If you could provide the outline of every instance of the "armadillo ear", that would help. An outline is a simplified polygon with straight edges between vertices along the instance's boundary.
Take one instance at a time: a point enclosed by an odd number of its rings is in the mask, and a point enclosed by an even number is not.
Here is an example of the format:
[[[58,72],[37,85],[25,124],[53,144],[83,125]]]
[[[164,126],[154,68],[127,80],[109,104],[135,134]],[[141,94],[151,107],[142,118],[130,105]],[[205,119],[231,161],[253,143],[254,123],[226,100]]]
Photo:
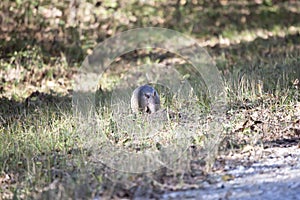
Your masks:
[[[156,96],[157,95],[155,90],[154,92],[154,96]]]

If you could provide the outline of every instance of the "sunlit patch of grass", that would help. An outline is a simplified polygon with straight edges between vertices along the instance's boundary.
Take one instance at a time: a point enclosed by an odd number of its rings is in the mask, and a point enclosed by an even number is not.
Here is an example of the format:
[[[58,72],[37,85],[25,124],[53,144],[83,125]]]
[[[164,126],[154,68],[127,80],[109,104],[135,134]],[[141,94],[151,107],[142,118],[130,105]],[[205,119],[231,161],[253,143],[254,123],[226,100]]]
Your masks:
[[[47,97],[40,102],[38,97],[33,97],[28,103],[33,105],[33,109],[16,109],[17,116],[5,119],[6,123],[0,130],[3,137],[0,138],[0,156],[3,161],[0,168],[4,174],[15,178],[15,182],[7,184],[9,189],[4,189],[11,199],[14,195],[22,197],[33,195],[41,196],[45,194],[55,197],[58,191],[68,197],[80,196],[77,192],[94,197],[97,190],[108,182],[103,181],[106,171],[99,167],[97,163],[90,157],[102,143],[99,133],[104,133],[113,145],[123,148],[131,152],[137,152],[146,150],[157,151],[171,143],[177,130],[178,131],[192,130],[191,146],[196,146],[198,155],[192,158],[203,165],[198,169],[208,172],[213,167],[214,161],[220,149],[225,151],[241,149],[248,145],[257,145],[269,140],[282,137],[278,133],[291,137],[293,128],[291,125],[297,118],[295,102],[299,102],[299,93],[296,87],[296,79],[299,73],[297,64],[299,60],[292,55],[285,57],[281,57],[281,61],[276,60],[272,63],[259,62],[252,54],[254,60],[251,64],[241,61],[235,67],[235,71],[227,77],[226,84],[228,91],[228,105],[227,116],[230,120],[223,119],[225,132],[214,132],[210,134],[205,128],[209,127],[214,116],[209,114],[209,106],[204,98],[190,98],[190,102],[180,102],[168,94],[161,93],[163,108],[182,115],[174,120],[166,119],[168,123],[153,136],[144,140],[137,140],[125,131],[117,130],[121,119],[132,120],[127,126],[133,123],[139,123],[143,126],[142,118],[135,118],[129,113],[120,116],[120,120],[113,116],[109,105],[112,91],[115,86],[119,84],[120,76],[116,70],[113,75],[106,74],[100,84],[105,91],[98,91],[100,99],[104,98],[100,108],[99,115],[97,119],[100,125],[97,133],[92,138],[88,135],[90,124],[78,134],[78,123],[70,111],[70,106],[58,106],[56,99],[53,104],[43,104],[43,101],[48,102]],[[180,189],[180,182],[185,179],[178,175],[187,173],[182,162],[176,167],[169,167],[169,171],[174,171],[174,178]],[[187,71],[192,75],[187,77],[191,82],[198,77]],[[183,117],[187,117],[188,123],[182,124]],[[131,183],[137,181],[138,177],[131,177]],[[226,69],[226,60],[224,55],[224,69]],[[6,113],[13,109],[8,107]],[[290,125],[292,129],[284,129]],[[128,112],[131,112],[128,103]],[[238,53],[235,58],[240,58]],[[112,186],[117,190],[118,186]],[[151,129],[151,124],[147,124]],[[87,174],[92,174],[90,178]]]
[[[273,26],[272,29],[261,29],[263,28],[255,29],[249,29],[241,31],[238,31],[231,27],[224,30],[222,32],[219,37],[212,37],[208,40],[202,43],[203,46],[214,46],[218,44],[224,45],[227,46],[234,44],[238,44],[242,42],[251,42],[258,38],[267,39],[273,37],[279,36],[280,37],[284,37],[290,34],[293,35],[300,33],[300,27],[296,26],[287,27],[283,27],[278,25],[277,26]]]
[[[76,196],[79,191],[88,196],[95,196],[95,192],[103,183],[102,178],[105,172],[100,170],[95,173],[97,163],[90,158],[89,148],[98,147],[102,144],[97,134],[90,138],[87,128],[80,136],[77,131],[78,124],[68,107],[49,107],[45,106],[39,109],[27,110],[21,110],[16,120],[12,119],[4,127],[0,127],[2,132],[0,140],[0,156],[3,161],[0,167],[2,172],[11,176],[15,176],[16,181],[10,184],[6,191],[12,198],[15,190],[18,197],[45,194],[56,196],[54,191],[60,192],[67,196]],[[267,73],[266,77],[257,75],[254,71],[241,71],[231,78],[227,83],[229,103],[230,107],[228,112],[231,120],[224,125],[228,135],[221,133],[205,134],[205,123],[209,124],[212,117],[208,113],[197,119],[198,114],[207,112],[205,103],[201,108],[201,103],[195,104],[199,99],[191,99],[191,102],[174,102],[162,105],[179,112],[183,117],[172,121],[155,135],[147,140],[138,141],[125,132],[118,132],[118,124],[108,107],[104,107],[104,112],[100,112],[98,118],[100,125],[99,132],[103,131],[112,144],[133,152],[148,150],[157,151],[174,139],[172,135],[187,114],[189,123],[182,128],[186,129],[190,128],[195,132],[190,144],[198,148],[199,157],[195,158],[200,160],[209,169],[213,167],[214,160],[225,139],[226,146],[223,150],[242,148],[247,145],[255,145],[267,140],[266,135],[270,132],[276,134],[272,128],[274,124],[279,128],[274,129],[279,132],[291,123],[288,120],[290,115],[292,123],[296,118],[294,103],[300,100],[295,85],[289,81],[294,77],[285,77],[276,89],[277,93],[272,93],[272,90],[264,90],[264,88],[275,88],[272,84],[267,82],[272,74],[268,73],[270,65],[264,69],[259,69],[258,74],[263,75]],[[94,184],[90,184],[85,175],[82,171],[89,172],[93,175],[90,179]],[[285,64],[287,68],[295,62],[287,58]],[[256,121],[263,121],[264,127],[258,126]],[[180,171],[185,169],[178,165],[176,175]],[[285,121],[275,122],[281,115]],[[259,81],[259,77],[266,78]],[[189,113],[191,109],[195,113]],[[136,121],[142,118],[135,118]],[[189,107],[191,103],[194,107]],[[168,95],[160,94],[165,97]]]
[[[292,58],[286,58],[279,69],[269,63],[263,66],[247,71],[241,70],[226,81],[228,93],[228,99],[230,107],[228,114],[230,120],[226,125],[231,136],[227,138],[227,144],[232,148],[242,148],[248,145],[265,145],[268,147],[270,143],[275,143],[285,138],[289,138],[294,139],[298,137],[295,135],[296,129],[295,121],[300,117],[296,110],[299,108],[298,102],[300,101],[299,90],[299,68],[292,64],[295,60]]]
[[[10,187],[14,187],[18,188],[18,193],[22,193],[25,191],[30,192],[49,184],[56,178],[55,171],[67,171],[75,167],[69,162],[77,155],[73,154],[74,150],[78,149],[78,142],[74,134],[75,130],[75,125],[72,116],[69,112],[64,113],[56,112],[50,109],[43,108],[40,110],[24,110],[16,116],[19,118],[10,119],[8,123],[1,128],[0,149],[0,159],[1,157],[0,171],[6,174],[12,174],[10,179],[14,179]]]

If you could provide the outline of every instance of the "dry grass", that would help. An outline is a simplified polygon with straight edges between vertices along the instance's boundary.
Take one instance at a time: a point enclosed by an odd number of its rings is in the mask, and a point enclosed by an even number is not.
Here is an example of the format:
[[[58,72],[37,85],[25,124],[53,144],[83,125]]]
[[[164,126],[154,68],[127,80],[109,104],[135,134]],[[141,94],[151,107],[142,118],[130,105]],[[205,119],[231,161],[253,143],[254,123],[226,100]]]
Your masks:
[[[85,35],[88,27],[83,28],[82,48],[78,51],[76,33],[64,31],[66,27],[61,27],[52,19],[43,19],[60,32],[58,39],[63,45],[57,41],[49,43],[55,31],[47,33],[42,25],[41,30],[26,33],[22,28],[24,22],[18,16],[9,31],[3,33],[0,64],[0,136],[0,199],[51,199],[55,198],[62,199],[70,198],[75,199],[95,198],[101,196],[115,198],[131,198],[140,196],[158,198],[161,193],[167,190],[174,190],[200,188],[203,182],[214,182],[212,176],[225,169],[214,161],[221,155],[258,148],[281,146],[299,145],[300,123],[299,62],[300,49],[299,42],[299,10],[293,8],[294,2],[279,3],[272,5],[251,5],[247,0],[240,4],[232,3],[225,9],[219,4],[216,9],[209,7],[203,10],[203,5],[195,6],[168,6],[163,2],[155,1],[153,9],[149,6],[144,7],[150,11],[149,23],[135,8],[140,4],[134,4],[120,8],[121,16],[130,14],[132,21],[127,25],[121,23],[119,18],[109,21],[112,11],[119,8],[107,4],[101,11],[107,17],[100,28],[103,37],[95,28],[90,35]],[[135,51],[116,59],[112,66],[116,66],[103,75],[99,83],[102,87],[96,93],[98,108],[106,108],[97,112],[95,116],[82,127],[72,110],[73,80],[82,57],[90,52],[97,39],[101,40],[121,30],[150,24],[180,29],[194,35],[213,57],[224,78],[224,84],[228,92],[226,110],[221,118],[210,112],[210,104],[204,87],[191,102],[174,101],[174,97],[160,87],[163,106],[169,112],[182,115],[174,120],[169,119],[151,137],[147,136],[144,140],[139,140],[126,129],[128,124],[137,123],[142,126],[150,126],[148,121],[137,119],[126,112],[112,114],[112,109],[109,104],[111,97],[116,97],[115,90],[120,85],[131,91],[130,85],[122,85],[126,79],[131,80],[135,73],[131,66],[141,66],[145,64],[161,64],[175,67],[180,74],[193,85],[201,82],[192,70],[184,70],[189,64],[177,56],[159,49]],[[123,173],[99,162],[102,158],[100,153],[103,142],[102,137],[114,146],[136,153],[149,150],[158,151],[171,143],[175,132],[184,132],[190,130],[187,148],[175,162],[168,163],[158,170],[143,174]],[[215,121],[220,122],[219,127],[221,131],[210,131],[209,129]],[[228,18],[219,17],[221,10],[233,10],[232,14],[224,13]],[[171,18],[162,14],[160,8],[165,9],[170,8]],[[38,35],[38,42],[25,40],[26,37],[33,38]],[[172,19],[175,15],[180,19],[179,26]],[[89,135],[90,128],[96,128],[96,134]],[[19,40],[13,35],[22,36],[24,43]],[[242,22],[243,17],[255,24]],[[275,21],[268,22],[270,18],[279,20],[277,26]],[[19,14],[26,16],[25,8]],[[11,8],[16,8],[18,3],[14,2]],[[34,10],[33,4],[27,2],[30,8]],[[5,0],[4,7],[11,3]],[[276,12],[280,6],[284,11]],[[70,34],[70,38],[60,36]],[[114,152],[109,156],[119,156]],[[202,26],[209,26],[204,31]],[[182,15],[188,15],[183,20]],[[137,15],[141,20],[135,19]],[[35,18],[32,23],[37,23]],[[160,14],[154,15],[155,11]]]

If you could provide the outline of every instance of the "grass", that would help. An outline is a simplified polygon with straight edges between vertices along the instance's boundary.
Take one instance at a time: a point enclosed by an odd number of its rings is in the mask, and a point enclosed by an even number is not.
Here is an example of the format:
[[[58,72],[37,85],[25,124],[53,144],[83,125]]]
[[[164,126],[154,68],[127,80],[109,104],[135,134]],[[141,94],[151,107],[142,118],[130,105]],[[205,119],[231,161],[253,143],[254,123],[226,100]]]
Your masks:
[[[259,146],[264,147],[297,145],[299,141],[300,98],[299,87],[300,74],[299,61],[299,23],[295,23],[298,19],[299,11],[285,3],[273,5],[268,0],[261,5],[253,5],[247,1],[240,3],[230,3],[225,11],[222,6],[202,8],[205,3],[195,6],[189,5],[171,6],[162,1],[155,1],[154,5],[149,5],[144,8],[147,13],[138,13],[138,3],[119,8],[120,15],[110,21],[101,21],[104,25],[100,27],[102,36],[97,35],[98,30],[85,26],[80,40],[83,44],[80,49],[75,41],[78,36],[76,31],[67,39],[70,43],[58,43],[54,41],[52,47],[47,47],[47,40],[52,37],[50,32],[40,39],[45,42],[45,46],[32,40],[20,42],[16,38],[19,33],[13,33],[1,41],[0,82],[0,199],[64,199],[69,198],[76,199],[95,198],[100,196],[118,198],[131,198],[137,195],[155,197],[167,190],[199,188],[204,181],[211,182],[210,175],[216,175],[224,169],[214,163],[219,154],[246,150],[249,146]],[[182,58],[160,49],[143,50],[131,52],[116,59],[112,68],[102,75],[96,95],[96,101],[104,108],[96,113],[96,117],[84,124],[74,116],[72,105],[73,83],[82,57],[90,52],[94,44],[121,30],[150,24],[171,27],[190,33],[197,38],[213,57],[224,78],[228,102],[224,116],[217,116],[209,111],[209,102],[203,82]],[[182,120],[169,120],[155,133],[140,140],[128,133],[128,124],[135,123],[143,127],[149,125],[149,121],[134,117],[127,108],[123,113],[110,106],[110,98],[119,98],[116,88],[127,89],[125,97],[130,97],[132,87],[125,83],[133,81],[139,70],[143,71],[145,64],[161,64],[177,70],[183,78],[201,90],[189,101],[178,101],[165,87],[155,86],[161,96],[163,107],[177,115],[182,114]],[[187,140],[188,148],[176,162],[169,163],[158,170],[142,174],[124,173],[99,162],[99,155],[106,140],[114,146],[122,148],[130,152],[137,153],[149,150],[158,151],[173,142],[174,134],[188,129],[192,135],[191,140]],[[109,6],[96,11],[109,17],[118,6],[106,3],[102,6]],[[209,125],[218,120],[223,123],[217,131],[210,132]],[[171,20],[176,11],[180,26]],[[239,20],[241,14],[252,23],[246,23]],[[123,16],[131,16],[130,20],[119,23]],[[96,127],[97,133],[91,136],[88,130]],[[117,152],[108,152],[107,156],[122,156]],[[168,9],[170,16],[165,16],[160,8]],[[128,106],[128,98],[118,100]],[[268,21],[271,15],[278,23]],[[142,76],[136,83],[145,82]],[[110,157],[100,158],[109,162]],[[227,18],[222,17],[220,12],[224,12]],[[2,6],[10,5],[7,0]],[[29,7],[34,10],[34,6],[28,3]],[[207,30],[200,27],[207,25]],[[211,18],[204,17],[208,13]],[[236,11],[230,14],[228,10]],[[144,15],[139,21],[139,15]],[[19,30],[17,24],[14,30]],[[28,30],[27,37],[31,38]],[[17,22],[22,23],[18,17]]]
[[[1,161],[0,169],[2,173],[0,181],[2,185],[1,192],[4,198],[20,197],[25,198],[31,197],[36,198],[52,197],[59,194],[63,197],[81,197],[85,196],[94,197],[98,195],[95,191],[103,191],[103,195],[117,195],[121,191],[129,191],[131,187],[127,188],[128,178],[132,179],[134,186],[139,176],[131,176],[119,175],[123,181],[121,185],[114,185],[114,190],[99,189],[110,183],[110,169],[100,167],[98,160],[94,160],[93,154],[99,150],[88,147],[101,145],[100,137],[95,137],[95,141],[87,140],[87,135],[78,135],[78,121],[74,120],[72,112],[70,99],[66,98],[47,96],[41,92],[26,99],[24,104],[8,100],[9,104],[2,110],[4,122],[1,127],[0,152]],[[226,116],[231,118],[225,121],[223,138],[218,135],[204,135],[202,130],[195,128],[194,141],[190,144],[198,148],[197,152],[202,157],[192,157],[193,161],[203,161],[199,167],[208,172],[214,168],[214,161],[220,148],[226,151],[232,149],[242,149],[248,145],[254,145],[261,144],[268,145],[284,136],[284,138],[294,138],[292,125],[299,119],[299,94],[298,83],[290,77],[291,73],[282,74],[282,78],[269,82],[257,81],[251,74],[243,73],[227,80],[228,96],[229,103]],[[170,128],[164,128],[165,134],[159,130],[159,134],[136,144],[134,139],[125,133],[115,135],[113,122],[119,123],[109,114],[99,116],[100,122],[100,127],[116,146],[120,146],[133,152],[151,149],[158,149],[169,141],[168,137],[173,133],[177,123],[172,121]],[[182,187],[186,181],[185,175],[189,173],[181,160],[179,166],[165,166],[171,171],[164,174],[145,175],[146,179],[162,190],[165,186],[159,181],[155,181],[159,177],[165,177],[173,181],[173,187]],[[181,112],[185,113],[183,103],[175,102],[176,107],[181,106]],[[281,64],[289,66],[294,60],[286,58],[286,62]],[[267,93],[261,88],[275,88],[276,89]],[[195,126],[199,121],[192,121],[189,125],[185,124],[184,126]],[[259,71],[262,75],[268,71],[267,66]],[[175,183],[181,173],[182,182]],[[175,171],[173,176],[166,175],[172,171]],[[269,80],[272,74],[268,74],[265,78]],[[252,71],[250,73],[259,74]],[[192,155],[187,155],[186,159]]]

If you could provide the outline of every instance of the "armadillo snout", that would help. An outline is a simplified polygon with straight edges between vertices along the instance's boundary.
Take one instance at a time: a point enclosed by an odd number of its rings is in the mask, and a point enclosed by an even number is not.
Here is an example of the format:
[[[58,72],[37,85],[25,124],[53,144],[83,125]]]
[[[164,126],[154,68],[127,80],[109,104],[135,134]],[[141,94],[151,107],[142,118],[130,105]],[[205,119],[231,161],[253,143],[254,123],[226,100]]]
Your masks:
[[[159,110],[160,106],[161,105],[154,103],[156,102],[152,102],[148,103],[148,104],[145,108],[145,112],[149,114],[153,113]]]

